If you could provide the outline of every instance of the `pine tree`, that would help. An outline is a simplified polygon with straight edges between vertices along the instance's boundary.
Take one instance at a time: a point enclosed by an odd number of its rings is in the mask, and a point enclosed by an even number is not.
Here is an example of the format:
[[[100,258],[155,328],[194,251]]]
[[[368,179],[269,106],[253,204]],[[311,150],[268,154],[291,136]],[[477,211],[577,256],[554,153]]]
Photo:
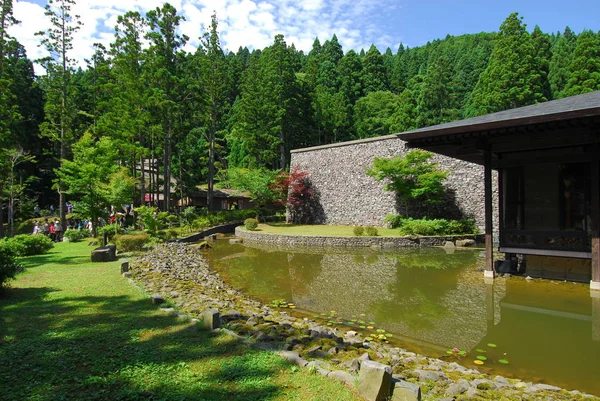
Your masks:
[[[372,44],[364,58],[363,83],[364,93],[367,94],[371,92],[388,90],[388,85],[385,67],[383,61],[383,57],[377,48]]]
[[[571,63],[576,42],[577,36],[573,33],[569,27],[566,27],[564,33],[558,37],[551,49],[552,55],[549,64],[549,72],[548,77],[552,98],[557,99],[565,97],[564,91],[570,76],[569,67]]]
[[[468,116],[481,115],[545,101],[542,77],[539,66],[536,61],[536,51],[534,43],[524,24],[517,13],[513,13],[503,22],[487,68],[482,74],[473,92],[470,108],[467,112]]]
[[[78,106],[75,102],[75,87],[72,79],[75,61],[71,56],[74,36],[81,26],[79,15],[71,15],[71,7],[76,4],[74,0],[48,0],[45,14],[50,20],[51,26],[47,31],[37,32],[42,38],[41,43],[51,55],[41,60],[47,74],[43,82],[46,95],[45,113],[47,121],[41,126],[42,133],[59,143],[59,152],[60,164],[62,167],[67,157],[69,148],[74,139],[74,131],[73,122],[78,110]],[[62,224],[65,225],[65,195],[63,186],[59,176],[58,186],[59,198],[59,214]]]
[[[579,35],[577,39],[572,61],[569,67],[570,75],[564,93],[567,96],[571,96],[585,93],[595,91],[600,89],[600,36],[592,31],[586,30]]]
[[[551,90],[549,82],[549,64],[551,57],[551,44],[549,35],[542,32],[540,28],[536,25],[531,35],[536,51],[536,63],[538,66],[540,72],[544,99],[551,100]]]

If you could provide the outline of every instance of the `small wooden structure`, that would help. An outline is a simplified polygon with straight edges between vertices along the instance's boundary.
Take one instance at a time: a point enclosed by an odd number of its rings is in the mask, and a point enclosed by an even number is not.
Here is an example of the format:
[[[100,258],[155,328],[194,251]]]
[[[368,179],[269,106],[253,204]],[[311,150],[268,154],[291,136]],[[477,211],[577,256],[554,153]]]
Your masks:
[[[536,255],[540,257],[559,257],[591,262],[591,274],[586,274],[591,281],[591,288],[600,290],[600,91],[585,94],[406,132],[398,135],[410,146],[423,149],[484,166],[486,226],[486,275],[494,277],[493,252],[492,170],[498,170],[499,218],[499,251],[510,255]]]
[[[237,190],[227,189],[215,189],[213,194],[214,200],[213,210],[225,210],[250,209],[255,206],[248,195]],[[188,198],[184,198],[180,203],[180,206],[186,206],[207,207],[207,190],[200,188],[199,189],[190,193]]]

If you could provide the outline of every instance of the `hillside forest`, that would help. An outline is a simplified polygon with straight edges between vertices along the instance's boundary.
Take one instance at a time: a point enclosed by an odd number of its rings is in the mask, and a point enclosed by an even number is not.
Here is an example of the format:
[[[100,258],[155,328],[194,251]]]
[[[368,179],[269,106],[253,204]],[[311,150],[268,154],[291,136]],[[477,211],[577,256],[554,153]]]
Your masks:
[[[81,25],[78,17],[70,12],[75,0],[50,0],[45,9],[53,27],[38,36],[51,56],[35,61],[43,66],[46,74],[37,76],[23,46],[8,35],[9,27],[19,22],[13,18],[12,0],[0,0],[0,230],[8,219],[31,217],[35,203],[44,208],[55,205],[64,219],[66,202],[96,196],[99,204],[125,190],[135,206],[161,199],[160,208],[172,209],[200,185],[207,185],[208,205],[212,205],[213,185],[227,183],[228,171],[245,168],[278,171],[288,169],[292,149],[385,135],[598,90],[600,86],[600,32],[586,31],[576,33],[566,27],[563,32],[543,32],[537,27],[529,29],[517,12],[508,16],[497,31],[440,38],[420,47],[379,50],[376,46],[361,50],[343,49],[335,35],[330,38],[316,38],[309,53],[298,50],[281,35],[274,36],[271,46],[254,50],[251,43],[234,51],[224,50],[219,40],[218,16],[214,15],[195,53],[182,50],[189,39],[178,27],[183,17],[168,3],[143,15],[131,11],[118,17],[111,46],[97,45],[85,68],[79,67],[72,55],[74,37]]]

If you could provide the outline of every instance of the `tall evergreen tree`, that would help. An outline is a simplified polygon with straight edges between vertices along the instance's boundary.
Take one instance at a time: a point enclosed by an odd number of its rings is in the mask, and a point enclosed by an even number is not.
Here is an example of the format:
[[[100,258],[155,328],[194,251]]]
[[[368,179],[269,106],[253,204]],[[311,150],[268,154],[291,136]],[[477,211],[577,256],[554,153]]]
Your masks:
[[[466,113],[469,116],[481,115],[545,101],[543,83],[539,65],[537,64],[535,44],[518,14],[513,12],[500,26],[500,31],[487,68],[481,75],[472,95],[471,104]]]
[[[568,26],[564,32],[564,33],[558,37],[551,49],[552,55],[549,64],[549,72],[548,77],[551,93],[551,97],[554,99],[565,97],[564,91],[570,76],[569,67],[572,59],[577,37]]]
[[[227,79],[228,76],[226,60],[220,42],[217,29],[218,23],[216,15],[211,16],[211,23],[209,31],[205,33],[201,39],[202,46],[204,53],[202,58],[203,72],[203,84],[206,95],[207,106],[207,119],[209,152],[208,161],[208,180],[207,203],[209,210],[214,209],[213,199],[214,195],[215,159],[215,145],[217,132],[224,130],[223,122],[223,117],[227,110],[227,94],[228,90]]]
[[[581,32],[577,39],[572,61],[569,66],[570,75],[564,92],[566,96],[571,96],[594,91],[600,89],[600,35],[588,30]]]
[[[382,91],[388,90],[387,76],[383,61],[383,57],[375,45],[371,45],[364,58],[363,83],[364,93],[367,94],[371,92]]]
[[[181,72],[184,56],[182,49],[189,37],[177,33],[178,26],[185,18],[177,14],[177,10],[169,3],[165,3],[162,7],[147,12],[147,18],[151,31],[146,35],[150,42],[148,71],[154,93],[151,100],[157,112],[158,121],[162,129],[162,135],[163,157],[162,161],[163,173],[163,185],[164,209],[168,211],[170,207],[172,171],[171,163],[173,143],[181,133],[181,121],[183,101],[186,94],[182,92],[183,86]]]
[[[549,65],[551,57],[551,47],[550,36],[542,32],[540,28],[536,25],[531,35],[536,51],[535,58],[536,56],[536,63],[539,69],[543,95],[546,100],[551,100],[551,90],[549,80]]]
[[[72,77],[76,60],[71,56],[74,36],[81,26],[79,15],[71,15],[71,7],[76,4],[74,0],[48,0],[45,15],[50,19],[51,27],[45,31],[37,32],[42,38],[41,42],[50,55],[41,61],[46,70],[46,76],[43,82],[46,95],[45,113],[46,121],[41,127],[42,133],[58,143],[60,163],[61,167],[67,158],[70,147],[74,139],[74,131],[73,122],[79,108],[75,102],[75,89]],[[65,192],[60,176],[57,185],[59,196],[59,214],[62,224],[65,225]]]

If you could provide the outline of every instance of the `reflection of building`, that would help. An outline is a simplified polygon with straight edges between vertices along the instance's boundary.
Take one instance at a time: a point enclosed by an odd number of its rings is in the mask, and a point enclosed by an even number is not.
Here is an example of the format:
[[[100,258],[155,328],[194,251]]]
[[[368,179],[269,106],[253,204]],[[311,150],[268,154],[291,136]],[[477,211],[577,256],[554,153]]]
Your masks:
[[[421,148],[458,159],[483,165],[486,211],[486,245],[487,249],[486,270],[493,273],[492,244],[492,206],[493,196],[492,169],[499,171],[500,225],[499,250],[510,256],[518,254],[525,255],[528,273],[579,281],[591,279],[591,288],[600,290],[600,91],[586,94],[407,132],[399,135],[409,146]]]

